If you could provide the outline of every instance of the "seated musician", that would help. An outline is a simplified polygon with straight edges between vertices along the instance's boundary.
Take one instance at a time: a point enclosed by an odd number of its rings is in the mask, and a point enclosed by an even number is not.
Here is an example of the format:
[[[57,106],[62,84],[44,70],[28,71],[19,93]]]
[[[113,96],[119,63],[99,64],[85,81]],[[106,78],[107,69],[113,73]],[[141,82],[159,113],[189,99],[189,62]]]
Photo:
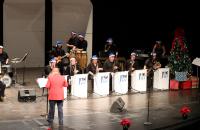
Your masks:
[[[62,47],[63,41],[56,41],[56,44],[55,53],[54,57],[63,56],[65,55],[65,52],[63,48]]]
[[[69,53],[65,53],[64,49],[62,48],[63,42],[61,41],[57,41],[56,44],[55,54],[54,57],[56,57],[57,66],[60,70],[61,75],[64,75],[64,69],[66,69],[66,67],[70,64],[69,57],[70,56]]]
[[[131,73],[135,70],[139,69],[139,64],[137,60],[136,59],[136,53],[134,52],[132,52],[130,56],[130,58],[131,59],[127,60],[126,65],[126,70],[130,72],[127,73],[129,73],[129,77],[128,80],[129,78],[128,83],[128,87],[130,91],[131,87]]]
[[[156,53],[152,53],[152,57],[148,58],[145,62],[144,69],[147,69],[147,88],[149,89],[153,87],[153,81],[154,71],[159,68],[161,67],[161,65],[158,61],[156,55]]]
[[[81,74],[82,72],[78,63],[77,64],[76,58],[72,57],[71,59],[70,57],[70,63],[67,67],[67,68],[63,73],[64,75],[68,75],[68,80],[70,80],[71,80],[71,76],[73,76],[77,74]],[[69,95],[71,92],[71,85],[70,81],[69,82],[69,88],[68,86],[69,90],[68,88],[69,91]]]
[[[103,66],[103,70],[106,72],[116,72],[121,70],[120,67],[119,62],[117,62],[115,58],[115,54],[111,53],[109,54],[109,58],[104,62]]]
[[[2,46],[0,46],[0,58],[1,66],[0,67],[3,67],[3,65],[8,65],[9,63],[9,58],[7,53],[3,50],[5,48]],[[12,68],[10,66],[6,66],[5,69],[6,69],[6,73],[8,73],[8,74],[12,79],[13,75]],[[1,70],[2,72],[2,69]]]
[[[132,52],[130,56],[130,58],[126,63],[126,70],[130,72],[128,73],[131,74],[134,70],[139,69],[139,64],[137,60],[136,59],[136,53],[134,52]]]
[[[86,71],[87,72],[89,73],[89,79],[92,79],[94,74],[99,73],[97,72],[103,71],[102,65],[101,65],[99,61],[98,63],[98,57],[95,55],[93,55],[91,59],[91,61],[88,65]]]
[[[45,70],[45,77],[46,77],[51,73],[52,69],[56,67],[56,60],[57,59],[53,58],[49,61],[49,65],[46,66],[44,72]]]
[[[78,41],[77,33],[73,32],[71,32],[71,36],[68,41],[66,45],[67,45],[67,52],[70,53],[76,45],[77,45]]]
[[[8,54],[3,50],[3,46],[0,46],[0,60],[1,64],[8,64],[9,60]]]
[[[89,88],[87,89],[90,91],[89,87],[90,89],[91,87],[91,92],[93,92],[94,86],[93,87],[94,79],[94,74],[99,73],[97,72],[103,71],[103,70],[102,66],[100,62],[98,62],[98,57],[95,55],[93,55],[91,59],[91,61],[88,65],[86,69],[86,71],[89,75],[88,76],[88,82],[89,80],[88,84]]]
[[[82,73],[79,65],[76,60],[77,59],[73,57],[71,58],[70,59],[70,63],[67,68],[66,72],[64,72],[66,75],[73,76],[76,74],[81,74]]]
[[[120,67],[119,63],[116,61],[115,56],[112,52],[111,54],[110,52],[109,57],[104,63],[103,66],[103,70],[106,72],[116,72],[121,70]],[[112,87],[112,73],[110,76],[110,82],[109,89],[111,95],[112,90],[113,92]]]
[[[5,93],[4,95],[6,86],[1,80],[0,82],[0,102],[3,102],[4,101]]]

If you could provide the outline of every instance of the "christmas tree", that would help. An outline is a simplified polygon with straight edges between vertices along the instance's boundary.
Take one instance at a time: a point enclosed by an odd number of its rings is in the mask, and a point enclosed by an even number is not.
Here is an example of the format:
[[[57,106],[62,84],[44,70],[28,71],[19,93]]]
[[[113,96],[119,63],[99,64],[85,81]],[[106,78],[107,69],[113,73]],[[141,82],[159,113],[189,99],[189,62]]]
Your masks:
[[[184,36],[184,34],[185,34],[183,29],[181,28],[177,28],[175,32],[175,34],[174,39],[172,43],[172,47],[170,52],[169,61],[169,66],[171,70],[171,74],[175,75],[175,72],[187,72],[187,74],[191,74],[192,68],[191,60],[189,56],[189,52],[186,44],[187,42]]]

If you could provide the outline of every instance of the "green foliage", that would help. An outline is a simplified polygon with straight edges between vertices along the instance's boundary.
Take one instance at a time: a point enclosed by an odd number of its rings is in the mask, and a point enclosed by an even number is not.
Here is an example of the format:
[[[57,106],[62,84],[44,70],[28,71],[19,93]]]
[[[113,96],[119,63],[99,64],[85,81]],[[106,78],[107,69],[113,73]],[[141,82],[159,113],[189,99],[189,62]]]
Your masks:
[[[188,50],[185,43],[185,39],[182,40],[184,45],[183,48],[179,42],[181,40],[176,39],[175,42],[174,49],[173,47],[170,53],[169,60],[169,65],[171,69],[172,74],[174,75],[175,73],[175,71],[180,72],[186,72],[191,73],[192,67],[191,60],[188,53]]]

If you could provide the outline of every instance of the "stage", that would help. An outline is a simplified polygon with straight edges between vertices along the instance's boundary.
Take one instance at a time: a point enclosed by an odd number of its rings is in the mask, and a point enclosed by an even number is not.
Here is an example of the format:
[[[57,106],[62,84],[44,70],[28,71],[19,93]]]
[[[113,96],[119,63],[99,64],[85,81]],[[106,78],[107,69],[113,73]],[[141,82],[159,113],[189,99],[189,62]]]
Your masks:
[[[60,129],[67,130],[123,130],[119,123],[122,118],[129,118],[133,121],[129,130],[138,130],[163,129],[161,130],[170,129],[180,129],[183,127],[192,129],[191,125],[195,127],[194,129],[200,128],[194,125],[200,123],[200,101],[198,89],[194,89],[190,90],[165,91],[155,91],[151,92],[150,97],[150,122],[152,122],[152,126],[144,126],[144,122],[146,122],[147,114],[147,105],[148,93],[137,93],[131,92],[125,95],[121,95],[114,93],[108,96],[100,96],[96,94],[90,94],[87,99],[82,99],[71,96],[65,99],[63,107],[64,113],[64,124],[63,128],[58,128],[58,122],[57,111],[56,109],[54,124],[54,130]],[[46,114],[46,96],[42,94],[42,90],[38,87],[36,82],[36,78],[42,77],[43,73],[43,68],[33,68],[31,69],[27,69],[25,75],[25,85],[20,85],[20,82],[22,82],[22,75],[21,70],[19,70],[18,79],[19,84],[13,85],[5,90],[6,97],[4,102],[0,102],[0,130],[47,130],[48,126],[45,117],[40,115]],[[18,92],[21,88],[28,88],[35,89],[37,97],[35,102],[18,102],[17,98]],[[120,113],[110,113],[110,108],[112,104],[118,97],[121,97],[125,103],[125,110]],[[192,111],[189,115],[189,119],[185,120],[182,119],[179,111],[184,104],[190,107]],[[189,125],[189,128],[186,126]]]

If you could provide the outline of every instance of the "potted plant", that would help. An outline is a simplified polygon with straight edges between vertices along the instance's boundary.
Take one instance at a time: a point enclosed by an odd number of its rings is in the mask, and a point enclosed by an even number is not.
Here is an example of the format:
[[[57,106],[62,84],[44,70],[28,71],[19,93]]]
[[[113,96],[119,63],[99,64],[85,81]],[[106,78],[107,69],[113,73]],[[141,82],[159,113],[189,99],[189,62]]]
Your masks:
[[[129,128],[131,124],[131,120],[126,118],[123,118],[120,122],[120,124],[123,126],[123,130],[128,130],[128,128]]]
[[[185,106],[183,106],[180,110],[180,112],[182,116],[183,119],[187,119],[188,117],[188,113],[192,112],[191,111],[191,109],[189,107]]]

